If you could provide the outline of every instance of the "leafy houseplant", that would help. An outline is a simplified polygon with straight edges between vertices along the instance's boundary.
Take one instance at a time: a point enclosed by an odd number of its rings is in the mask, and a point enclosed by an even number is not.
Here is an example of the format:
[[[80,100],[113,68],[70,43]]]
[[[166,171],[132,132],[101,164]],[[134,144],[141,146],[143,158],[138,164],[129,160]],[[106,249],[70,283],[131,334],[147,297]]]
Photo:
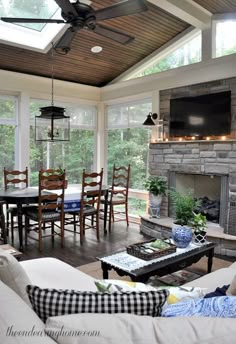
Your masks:
[[[194,213],[200,205],[201,203],[200,201],[195,199],[191,190],[187,190],[186,194],[183,194],[175,190],[170,190],[169,193],[171,199],[175,210],[175,216],[176,218],[174,222],[174,226],[172,228],[172,238],[177,247],[182,248],[187,247],[192,240],[192,230],[190,226],[194,216]]]
[[[201,201],[194,198],[193,194],[191,190],[186,190],[188,191],[184,194],[183,194],[175,190],[170,190],[169,193],[171,200],[172,200],[175,211],[175,215],[176,219],[175,219],[174,223],[181,225],[190,225],[194,217],[194,211],[195,211],[200,207],[201,203]]]
[[[155,176],[150,176],[149,178],[145,180],[143,185],[150,194],[149,195],[149,208],[151,216],[151,217],[158,218],[160,217],[160,207],[162,199],[163,198],[161,197],[166,195],[167,187],[167,183],[165,179],[161,177]]]
[[[191,225],[193,229],[196,234],[199,233],[206,233],[207,229],[207,223],[206,216],[200,213],[193,213],[193,220],[191,221]]]
[[[165,179],[161,177],[152,177],[150,176],[149,178],[145,180],[143,186],[144,184],[145,189],[156,196],[161,196],[166,195],[167,187],[167,183]]]
[[[194,232],[194,242],[198,244],[201,244],[205,242],[205,239],[207,231],[207,223],[206,216],[200,213],[193,213],[193,220],[191,221],[191,225]]]

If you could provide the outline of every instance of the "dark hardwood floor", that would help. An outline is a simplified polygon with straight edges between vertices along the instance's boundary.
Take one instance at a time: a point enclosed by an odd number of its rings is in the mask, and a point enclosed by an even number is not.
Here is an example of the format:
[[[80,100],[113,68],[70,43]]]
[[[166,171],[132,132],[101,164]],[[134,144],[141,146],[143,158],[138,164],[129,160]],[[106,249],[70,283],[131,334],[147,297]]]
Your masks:
[[[28,245],[24,249],[23,255],[21,260],[33,259],[43,257],[52,257],[57,258],[75,267],[96,261],[96,257],[100,257],[124,250],[127,245],[144,240],[145,238],[139,231],[139,225],[132,223],[127,227],[125,222],[119,222],[114,224],[111,232],[104,235],[102,223],[100,229],[100,240],[98,243],[96,236],[96,232],[90,229],[86,230],[85,238],[83,243],[81,246],[80,241],[79,234],[74,234],[65,230],[65,244],[64,248],[60,248],[60,238],[56,236],[54,243],[51,242],[51,238],[43,238],[43,251],[39,252],[37,242],[29,239]],[[15,231],[15,239],[14,246],[18,249],[17,235],[17,231]],[[11,239],[8,243],[11,244]]]
[[[52,257],[57,258],[75,267],[97,261],[96,257],[100,257],[124,250],[129,244],[139,242],[149,238],[140,233],[138,224],[132,223],[127,227],[125,222],[119,222],[114,224],[111,232],[105,235],[103,232],[103,227],[101,222],[100,231],[100,241],[98,242],[96,238],[96,233],[92,229],[87,230],[85,236],[82,246],[80,243],[79,233],[74,235],[72,232],[65,231],[65,243],[64,248],[60,248],[60,238],[56,236],[53,244],[50,238],[43,238],[43,251],[39,252],[37,242],[29,239],[28,245],[24,249],[23,255],[20,260],[25,260],[46,257]],[[216,255],[216,257],[224,260],[234,262],[236,257],[229,257]],[[15,230],[15,240],[14,245],[17,249],[19,247],[17,230]],[[11,238],[8,243],[11,244]]]

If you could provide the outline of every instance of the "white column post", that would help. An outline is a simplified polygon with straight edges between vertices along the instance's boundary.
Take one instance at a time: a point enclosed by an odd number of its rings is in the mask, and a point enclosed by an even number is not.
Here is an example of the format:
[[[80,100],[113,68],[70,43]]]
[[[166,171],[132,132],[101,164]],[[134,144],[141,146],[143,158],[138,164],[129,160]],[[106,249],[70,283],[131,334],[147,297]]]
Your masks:
[[[153,121],[156,123],[158,123],[158,121],[160,118],[160,95],[159,91],[153,91],[152,94],[152,113],[157,113],[158,117],[156,118],[158,119]],[[157,128],[156,126],[152,128],[151,141],[153,142],[157,141],[158,137],[157,136]]]
[[[212,59],[213,55],[213,40],[212,25],[209,25],[209,26],[202,30],[202,61],[206,61]]]
[[[19,98],[19,102],[18,125],[18,136],[16,148],[16,168],[19,168],[19,170],[24,170],[26,166],[29,168],[30,160],[30,120],[29,107],[30,99],[28,94],[24,92],[22,92]]]
[[[104,173],[103,178],[105,184],[106,182],[107,178],[107,174],[106,153],[106,139],[105,118],[105,107],[104,103],[99,103],[98,105],[97,126],[97,140],[96,151],[97,171],[100,171],[102,167],[104,169]]]

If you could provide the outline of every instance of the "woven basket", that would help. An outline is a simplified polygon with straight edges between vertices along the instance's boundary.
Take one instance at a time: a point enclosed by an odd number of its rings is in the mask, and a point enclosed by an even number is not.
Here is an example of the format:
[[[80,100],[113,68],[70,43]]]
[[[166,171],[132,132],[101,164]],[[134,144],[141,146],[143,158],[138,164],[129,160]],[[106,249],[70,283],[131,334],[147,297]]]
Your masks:
[[[126,248],[127,249],[127,253],[141,259],[146,260],[151,260],[176,252],[176,245],[173,244],[166,240],[162,240],[170,245],[169,246],[169,247],[163,249],[157,250],[153,250],[153,252],[144,252],[146,246],[146,249],[150,249],[147,244],[154,242],[157,239],[153,239],[148,241],[134,244],[131,245]]]

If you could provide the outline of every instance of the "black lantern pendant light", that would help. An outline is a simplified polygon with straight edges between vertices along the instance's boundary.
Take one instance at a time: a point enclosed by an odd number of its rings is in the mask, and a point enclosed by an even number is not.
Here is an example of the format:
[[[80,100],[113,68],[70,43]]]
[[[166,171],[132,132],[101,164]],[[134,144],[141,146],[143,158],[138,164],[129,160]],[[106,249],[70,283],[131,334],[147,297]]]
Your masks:
[[[154,126],[156,125],[154,121],[153,120],[153,119],[156,120],[158,116],[156,115],[158,114],[149,112],[149,114],[148,114],[146,119],[143,124],[145,126]]]
[[[54,95],[53,97],[54,89],[54,77],[53,62],[52,64],[52,83],[51,98],[52,96],[51,106],[42,107],[39,109],[41,113],[40,115],[35,117],[35,141],[47,141],[51,142],[64,141],[70,141],[70,117],[65,115],[65,108],[54,106]],[[53,57],[53,47],[52,45],[52,59]]]

